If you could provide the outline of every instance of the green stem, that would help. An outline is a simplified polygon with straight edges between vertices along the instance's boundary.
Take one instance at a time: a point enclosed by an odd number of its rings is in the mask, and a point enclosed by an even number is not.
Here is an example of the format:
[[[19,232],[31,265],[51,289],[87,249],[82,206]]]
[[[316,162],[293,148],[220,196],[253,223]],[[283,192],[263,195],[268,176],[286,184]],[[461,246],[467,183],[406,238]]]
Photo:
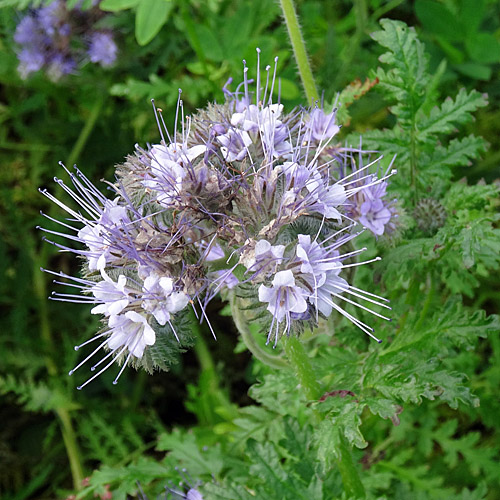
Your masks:
[[[80,453],[74,429],[69,411],[64,408],[56,408],[55,412],[59,418],[61,425],[62,434],[66,450],[69,460],[73,483],[75,490],[81,490],[83,486],[82,484],[84,477],[82,465],[80,459]]]
[[[418,331],[427,317],[428,312],[431,305],[433,304],[435,296],[435,285],[434,280],[431,273],[429,276],[429,288],[424,305],[423,306],[421,312],[417,321],[413,328],[416,331]]]
[[[82,129],[71,151],[67,160],[67,166],[70,167],[76,163],[89,137],[93,130],[104,104],[105,98],[105,94],[100,93],[95,101]]]
[[[366,498],[366,493],[357,469],[354,463],[350,448],[349,447],[341,430],[339,430],[339,448],[340,456],[337,461],[343,484],[345,493],[348,498],[358,499],[362,499]]]
[[[416,177],[417,177],[417,154],[416,147],[417,149],[416,138],[416,121],[415,114],[417,113],[412,113],[412,121],[410,137],[410,163],[411,187],[413,194],[414,206],[416,206],[418,201],[418,189]]]
[[[281,9],[285,20],[297,65],[301,79],[309,104],[319,100],[319,96],[307,55],[304,41],[301,32],[296,12],[294,7],[293,0],[280,0]]]
[[[296,337],[291,335],[290,337],[284,336],[282,339],[284,350],[307,399],[314,401],[319,399],[322,394],[322,389],[317,379],[309,358],[302,343]]]
[[[282,338],[282,340],[285,352],[306,397],[310,400],[318,400],[323,392],[320,384],[317,379],[309,358],[302,343],[294,336]],[[345,491],[349,498],[362,499],[366,497],[365,491],[352,457],[351,451],[345,439],[342,429],[339,429],[339,456],[337,463],[342,479]],[[316,419],[320,422],[321,416],[315,412]]]
[[[258,345],[249,328],[248,321],[245,317],[241,309],[236,304],[236,298],[233,294],[230,302],[231,306],[232,316],[235,324],[247,348],[258,360],[271,367],[271,368],[280,369],[288,366],[288,363],[283,358],[269,354]]]
[[[40,264],[46,262],[48,252],[45,246],[39,257],[36,257],[32,251],[32,258],[34,263],[33,276],[34,289],[38,300],[39,308],[38,306],[41,336],[47,351],[45,358],[45,362],[49,376],[53,381],[58,375],[57,365],[54,361],[55,351],[47,305],[47,291],[45,274],[40,271]],[[59,420],[64,443],[70,464],[71,471],[74,488],[79,491],[82,487],[82,482],[84,478],[83,468],[80,459],[80,454],[75,432],[70,413],[65,407],[57,407],[54,411]]]

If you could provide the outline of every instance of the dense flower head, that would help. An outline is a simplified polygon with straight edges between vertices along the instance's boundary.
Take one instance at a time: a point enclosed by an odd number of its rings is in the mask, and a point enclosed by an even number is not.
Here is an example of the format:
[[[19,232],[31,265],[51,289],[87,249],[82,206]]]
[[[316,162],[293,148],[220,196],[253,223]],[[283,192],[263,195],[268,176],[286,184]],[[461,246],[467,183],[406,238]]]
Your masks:
[[[218,293],[249,303],[259,314],[269,344],[276,345],[282,335],[294,334],[337,312],[368,335],[376,339],[371,328],[345,309],[346,305],[357,307],[387,320],[371,307],[388,308],[387,300],[349,285],[344,270],[371,262],[357,261],[364,249],[354,249],[354,240],[366,227],[378,236],[386,232],[396,214],[383,200],[391,171],[380,177],[372,168],[380,163],[380,157],[363,166],[353,160],[367,155],[360,149],[346,148],[335,142],[340,127],[335,123],[336,113],[314,107],[285,113],[281,104],[272,102],[276,81],[268,66],[263,80],[258,73],[254,94],[244,66],[244,83],[232,92],[225,86],[226,104],[211,104],[192,117],[185,116],[180,91],[173,134],[168,132],[161,110],[152,105],[162,141],[145,149],[140,147],[117,170],[117,181],[110,186],[112,196],[105,196],[79,171],[69,173],[73,188],[55,179],[82,208],[76,211],[44,190],[44,194],[71,215],[62,225],[74,233],[67,238],[81,245],[77,248],[54,242],[61,249],[84,257],[83,278],[71,278],[63,273],[52,273],[72,282],[83,294],[54,293],[54,299],[92,303],[92,313],[103,315],[103,330],[81,346],[100,340],[98,346],[72,373],[101,349],[109,351],[92,369],[105,364],[85,385],[116,361],[123,364],[116,381],[126,365],[159,367],[156,356],[167,342],[177,341],[182,347],[184,336],[178,319],[190,308],[199,321],[208,321],[206,306]],[[46,233],[64,236],[60,231],[45,229]]]
[[[14,34],[14,41],[19,45],[18,56],[19,61],[18,72],[23,79],[27,78],[30,74],[43,69],[51,81],[57,81],[66,75],[75,73],[78,65],[86,60],[99,64],[104,67],[109,67],[115,62],[118,50],[110,31],[95,30],[95,22],[104,15],[97,7],[84,11],[77,7],[70,9],[63,0],[55,0],[49,4],[36,9],[32,9],[19,21]]]

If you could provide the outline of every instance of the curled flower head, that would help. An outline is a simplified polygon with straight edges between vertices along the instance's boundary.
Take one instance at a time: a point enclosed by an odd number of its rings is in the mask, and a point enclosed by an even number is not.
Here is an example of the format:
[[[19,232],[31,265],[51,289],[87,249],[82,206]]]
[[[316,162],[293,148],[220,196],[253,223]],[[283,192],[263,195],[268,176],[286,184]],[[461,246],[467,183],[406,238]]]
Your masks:
[[[258,73],[254,92],[244,64],[244,82],[233,93],[226,87],[226,104],[212,104],[192,117],[186,116],[179,92],[173,133],[166,128],[162,111],[152,104],[160,133],[159,143],[137,149],[117,170],[117,182],[108,185],[112,195],[105,196],[78,170],[69,174],[73,187],[56,178],[57,182],[80,208],[76,209],[42,189],[46,196],[69,214],[68,220],[59,222],[71,235],[51,228],[43,231],[58,238],[66,235],[71,244],[50,241],[64,251],[70,251],[84,258],[83,278],[72,278],[63,273],[52,273],[71,282],[83,295],[56,293],[53,299],[91,303],[93,313],[102,315],[103,329],[82,347],[100,338],[100,345],[71,372],[102,350],[109,352],[93,368],[108,360],[101,373],[115,362],[122,365],[118,377],[127,365],[166,369],[174,360],[161,357],[166,353],[180,352],[192,342],[185,318],[189,308],[200,322],[208,321],[207,305],[219,293],[246,301],[247,309],[256,311],[262,328],[275,346],[281,336],[297,333],[338,312],[374,339],[373,329],[343,308],[345,303],[387,319],[371,308],[389,308],[384,299],[351,286],[345,275],[345,269],[370,263],[356,261],[363,250],[353,248],[360,228],[356,221],[380,235],[389,228],[387,205],[382,202],[390,175],[380,177],[370,169],[380,161],[380,157],[364,166],[346,168],[353,163],[353,150],[362,159],[364,151],[336,147],[334,156],[328,145],[341,130],[335,123],[335,111],[327,114],[316,108],[285,113],[282,103],[273,102],[277,72],[266,66],[264,78]]]

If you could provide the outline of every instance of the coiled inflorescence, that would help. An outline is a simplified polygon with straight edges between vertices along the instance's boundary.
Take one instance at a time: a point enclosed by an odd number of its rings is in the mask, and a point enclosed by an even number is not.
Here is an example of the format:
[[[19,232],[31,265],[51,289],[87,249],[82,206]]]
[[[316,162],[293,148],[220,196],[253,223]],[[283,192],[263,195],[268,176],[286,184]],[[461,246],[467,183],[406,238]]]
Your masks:
[[[232,93],[225,85],[226,104],[212,104],[192,117],[185,116],[180,91],[173,135],[169,134],[160,109],[154,108],[162,142],[146,149],[139,147],[117,170],[117,181],[110,186],[114,195],[106,197],[78,170],[70,174],[73,189],[57,178],[56,182],[82,207],[77,212],[44,190],[44,194],[70,214],[69,222],[60,222],[72,235],[44,229],[83,245],[79,249],[53,242],[63,250],[69,250],[84,258],[83,278],[72,278],[63,273],[52,273],[72,281],[81,294],[53,294],[56,300],[87,302],[93,305],[92,313],[103,315],[104,329],[83,345],[99,340],[98,346],[71,373],[102,349],[110,351],[92,369],[104,365],[83,387],[116,361],[123,364],[115,382],[128,364],[153,369],[170,364],[161,357],[169,354],[176,341],[180,347],[188,343],[182,313],[191,307],[200,321],[207,320],[206,305],[219,293],[236,297],[246,309],[253,309],[270,342],[275,346],[281,336],[296,333],[337,311],[374,339],[372,328],[344,309],[346,303],[386,318],[370,309],[370,303],[388,309],[387,300],[349,285],[342,271],[366,263],[356,261],[363,249],[355,250],[351,242],[362,230],[359,222],[379,236],[391,228],[395,213],[383,199],[389,173],[379,178],[373,171],[380,158],[362,165],[363,150],[342,147],[334,140],[340,129],[335,121],[336,110],[326,114],[321,108],[299,109],[285,115],[282,104],[272,102],[276,79],[267,66],[264,81],[259,74],[253,95],[244,65],[244,82]]]

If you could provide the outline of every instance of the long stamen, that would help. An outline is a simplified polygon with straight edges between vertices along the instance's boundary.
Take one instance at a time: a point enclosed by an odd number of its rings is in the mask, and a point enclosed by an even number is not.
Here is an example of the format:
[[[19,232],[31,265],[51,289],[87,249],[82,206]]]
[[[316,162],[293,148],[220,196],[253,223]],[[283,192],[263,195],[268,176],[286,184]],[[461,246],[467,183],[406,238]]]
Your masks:
[[[115,363],[115,358],[113,358],[108,365],[107,365],[101,370],[83,384],[77,387],[78,391],[82,389],[96,378],[100,376],[103,373],[110,367]],[[118,357],[124,352],[127,347],[125,345],[122,350],[118,353],[116,357]]]

